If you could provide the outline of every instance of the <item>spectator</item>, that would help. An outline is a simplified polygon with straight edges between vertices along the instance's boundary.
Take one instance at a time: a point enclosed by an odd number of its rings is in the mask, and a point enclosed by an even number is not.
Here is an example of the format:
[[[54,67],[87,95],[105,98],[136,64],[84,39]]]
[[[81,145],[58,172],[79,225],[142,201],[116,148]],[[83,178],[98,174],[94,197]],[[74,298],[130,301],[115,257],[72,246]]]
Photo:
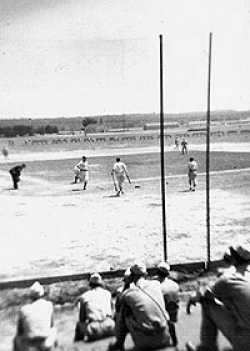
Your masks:
[[[74,341],[86,340],[87,341],[97,340],[103,338],[114,335],[115,323],[112,317],[112,302],[111,293],[104,288],[104,283],[101,277],[98,273],[95,273],[90,276],[89,284],[90,290],[82,294],[79,300],[79,320],[76,325]]]
[[[250,263],[250,251],[247,247],[239,246],[234,247],[230,246],[230,257],[227,253],[224,257],[228,263],[229,257],[232,264],[235,268],[235,271],[231,270],[219,276],[217,280],[211,288],[207,288],[204,293],[198,292],[195,298],[197,302],[200,302],[202,309],[202,320],[200,338],[200,345],[195,348],[191,343],[187,343],[186,347],[188,351],[198,350],[201,351],[213,351],[218,350],[217,341],[218,330],[221,331],[231,344],[234,350],[245,351],[249,351],[250,345],[250,280],[247,272],[247,268]]]
[[[30,297],[32,302],[22,307],[19,313],[18,321],[17,326],[17,331],[16,335],[14,339],[14,351],[27,351],[31,349],[35,351],[52,351],[57,344],[56,330],[53,324],[53,307],[52,303],[44,299],[44,289],[39,282],[35,282],[30,288]]]
[[[168,326],[169,317],[165,309],[160,283],[154,279],[150,281],[145,279],[146,273],[146,266],[135,264],[130,268],[131,274],[130,282],[135,284],[123,292],[120,299],[120,304],[116,319],[116,342],[109,345],[109,350],[123,350],[125,339],[127,334],[130,333],[137,349],[145,350],[161,348],[170,345],[170,338]]]
[[[157,273],[160,281],[166,309],[169,315],[170,319],[168,323],[173,346],[177,346],[178,342],[175,329],[175,324],[178,320],[179,298],[179,285],[170,278],[170,265],[166,262],[161,262],[157,267]]]
[[[10,169],[9,172],[11,175],[13,183],[13,186],[15,190],[18,189],[18,182],[20,182],[20,178],[22,170],[27,166],[24,164],[20,164],[22,165],[18,165]]]
[[[117,312],[120,308],[120,302],[122,294],[125,290],[129,289],[132,285],[131,279],[131,275],[130,266],[129,269],[128,267],[124,273],[123,281],[123,285],[118,287],[116,291],[114,292],[113,296],[115,299],[115,309]]]

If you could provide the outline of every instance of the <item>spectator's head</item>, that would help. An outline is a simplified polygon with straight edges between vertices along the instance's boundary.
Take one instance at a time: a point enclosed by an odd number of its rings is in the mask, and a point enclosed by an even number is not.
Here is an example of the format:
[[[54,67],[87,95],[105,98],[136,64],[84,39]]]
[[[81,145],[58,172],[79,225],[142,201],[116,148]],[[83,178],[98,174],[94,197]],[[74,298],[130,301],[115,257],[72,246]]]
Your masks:
[[[23,168],[27,167],[25,166],[27,165],[23,163],[21,166]]]
[[[191,156],[189,160],[190,162],[194,161],[194,158],[192,157]]]
[[[231,266],[233,262],[232,261],[231,253],[230,252],[230,248],[228,248],[224,254],[223,256],[223,260],[225,264],[230,266],[230,264]]]
[[[102,279],[101,275],[98,273],[94,273],[90,276],[89,283],[90,288],[101,287],[105,286],[104,285],[104,281]]]
[[[45,292],[43,287],[37,280],[35,283],[34,282],[30,288],[30,296],[32,300],[35,300],[40,298],[43,297]]]
[[[87,160],[87,157],[86,156],[82,156],[82,160],[85,161]]]
[[[250,249],[245,246],[239,245],[237,246],[230,246],[228,251],[224,254],[224,259],[227,263],[230,262],[236,267],[241,266],[248,266],[250,263]]]
[[[136,263],[130,267],[131,277],[131,281],[135,282],[142,277],[145,277],[147,274],[146,266],[142,263]]]
[[[160,280],[165,278],[169,276],[170,272],[170,265],[166,262],[162,262],[158,264],[157,269],[157,273],[160,279]]]
[[[116,162],[120,162],[120,158],[118,156],[116,159]]]
[[[130,267],[126,269],[124,273],[123,282],[124,280],[125,285],[130,283],[131,281],[131,271]]]

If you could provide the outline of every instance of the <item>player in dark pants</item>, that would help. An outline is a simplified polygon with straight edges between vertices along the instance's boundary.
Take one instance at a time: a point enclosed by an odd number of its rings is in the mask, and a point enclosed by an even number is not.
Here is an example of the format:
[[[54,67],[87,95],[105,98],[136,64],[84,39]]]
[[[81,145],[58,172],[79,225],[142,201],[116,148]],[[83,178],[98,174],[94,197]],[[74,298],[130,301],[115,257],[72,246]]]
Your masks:
[[[186,139],[184,137],[181,142],[181,152],[184,156],[184,154],[188,154],[188,149],[187,147],[188,143]]]
[[[20,181],[21,171],[27,166],[24,164],[20,165],[18,165],[10,169],[9,172],[11,175],[13,183],[14,189],[18,189],[18,182]]]

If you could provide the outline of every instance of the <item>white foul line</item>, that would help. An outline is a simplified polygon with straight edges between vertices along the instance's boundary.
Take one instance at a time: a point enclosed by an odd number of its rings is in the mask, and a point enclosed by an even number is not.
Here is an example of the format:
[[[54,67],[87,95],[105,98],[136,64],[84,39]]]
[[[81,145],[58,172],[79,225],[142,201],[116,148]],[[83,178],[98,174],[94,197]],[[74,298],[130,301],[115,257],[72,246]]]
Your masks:
[[[241,169],[222,170],[218,171],[210,171],[209,174],[212,175],[228,174],[233,173],[249,172],[250,170],[250,168],[243,168]],[[142,182],[147,181],[156,180],[160,179],[160,176],[153,176],[155,177],[140,178],[132,179],[135,181]],[[165,176],[165,179],[169,179],[178,178],[187,177],[187,173],[183,174],[181,174],[171,175]],[[206,172],[201,172],[203,173],[198,173],[198,176],[205,176],[206,174]]]

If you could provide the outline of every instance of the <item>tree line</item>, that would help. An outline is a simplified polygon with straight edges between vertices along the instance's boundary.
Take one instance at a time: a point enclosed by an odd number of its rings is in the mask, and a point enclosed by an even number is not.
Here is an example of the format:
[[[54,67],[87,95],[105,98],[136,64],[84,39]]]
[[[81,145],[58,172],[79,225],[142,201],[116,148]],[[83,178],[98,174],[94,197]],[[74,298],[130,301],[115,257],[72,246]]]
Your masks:
[[[54,125],[48,125],[35,127],[19,124],[21,125],[8,126],[0,127],[0,136],[5,137],[27,136],[31,136],[37,134],[41,135],[48,134],[53,134],[58,133],[58,127]]]

